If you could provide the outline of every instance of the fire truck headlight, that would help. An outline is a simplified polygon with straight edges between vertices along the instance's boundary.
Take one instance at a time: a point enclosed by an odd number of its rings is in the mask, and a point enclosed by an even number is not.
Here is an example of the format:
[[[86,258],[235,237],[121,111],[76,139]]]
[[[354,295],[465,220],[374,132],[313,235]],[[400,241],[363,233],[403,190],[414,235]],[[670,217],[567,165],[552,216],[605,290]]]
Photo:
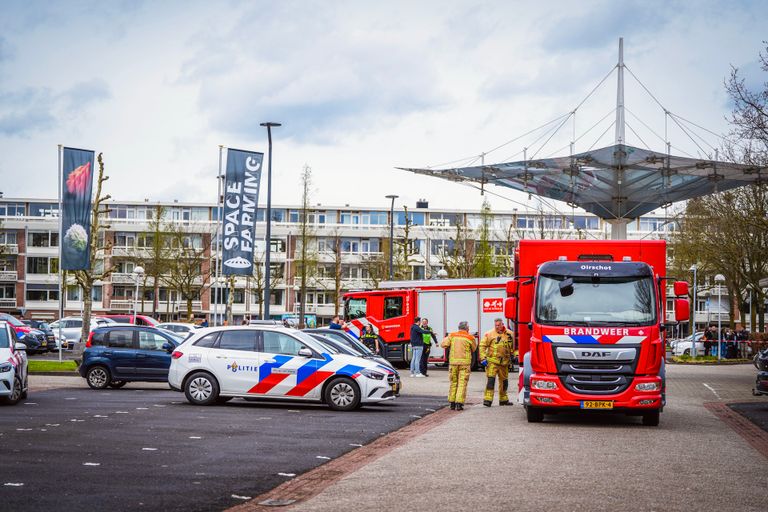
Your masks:
[[[368,369],[364,369],[360,371],[360,374],[368,378],[375,380],[383,380],[385,376],[384,374],[379,372]]]
[[[556,382],[546,380],[532,379],[531,383],[532,389],[543,390],[557,390],[558,386]]]
[[[647,382],[645,383],[640,383],[635,385],[635,389],[638,391],[658,391],[661,387],[660,383],[656,382]]]

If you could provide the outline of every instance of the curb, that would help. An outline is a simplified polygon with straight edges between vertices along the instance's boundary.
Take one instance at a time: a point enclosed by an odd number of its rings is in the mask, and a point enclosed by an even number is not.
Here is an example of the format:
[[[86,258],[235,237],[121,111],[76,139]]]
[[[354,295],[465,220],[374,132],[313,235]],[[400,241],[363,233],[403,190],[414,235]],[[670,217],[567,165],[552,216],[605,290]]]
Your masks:
[[[703,406],[707,409],[730,427],[762,455],[768,459],[768,432],[766,432],[746,418],[729,407],[728,403],[740,403],[738,402],[706,402]]]
[[[290,510],[320,493],[341,479],[383,456],[414,438],[438,426],[458,413],[445,407],[433,413],[407,425],[360,448],[356,449],[286,482],[273,489],[258,496],[245,503],[229,508],[226,512],[259,512],[274,510],[275,506],[290,506]]]
[[[42,372],[33,371],[29,372],[29,376],[64,376],[81,377],[77,371],[44,371]]]

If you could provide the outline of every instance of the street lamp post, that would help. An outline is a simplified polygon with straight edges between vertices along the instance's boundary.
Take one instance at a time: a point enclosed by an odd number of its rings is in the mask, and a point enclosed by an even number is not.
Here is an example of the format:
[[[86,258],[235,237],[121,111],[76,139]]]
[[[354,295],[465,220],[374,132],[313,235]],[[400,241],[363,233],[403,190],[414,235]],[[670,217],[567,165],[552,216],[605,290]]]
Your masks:
[[[391,199],[390,222],[390,228],[389,259],[389,280],[393,280],[393,245],[394,223],[394,201],[400,196],[394,195],[387,195],[386,198]]]
[[[718,286],[718,361],[722,360],[721,359],[721,350],[722,346],[721,333],[722,333],[721,326],[722,306],[721,301],[721,283],[725,281],[725,277],[721,274],[717,274],[714,279]]]
[[[696,320],[697,298],[697,265],[693,264],[689,270],[693,272],[693,317],[691,337],[692,342],[691,355],[696,358]]]
[[[144,273],[144,268],[140,266],[135,266],[133,272],[135,275],[135,285],[134,306],[133,311],[134,309],[134,316],[133,323],[136,324],[137,322],[138,300],[139,286],[139,282],[141,277]]]
[[[267,128],[268,140],[268,170],[267,199],[266,222],[265,280],[264,293],[265,293],[263,315],[262,320],[270,319],[270,299],[271,289],[270,291],[271,266],[270,262],[271,258],[271,201],[272,169],[272,139],[271,128],[281,126],[281,124],[276,122],[264,122],[259,125]]]

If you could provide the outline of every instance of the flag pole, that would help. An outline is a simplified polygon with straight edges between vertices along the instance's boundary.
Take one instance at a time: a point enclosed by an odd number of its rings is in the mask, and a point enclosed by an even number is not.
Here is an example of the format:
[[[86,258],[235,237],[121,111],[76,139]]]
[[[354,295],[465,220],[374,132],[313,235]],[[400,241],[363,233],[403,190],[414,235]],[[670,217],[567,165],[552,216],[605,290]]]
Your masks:
[[[63,281],[62,259],[63,237],[62,229],[63,216],[62,195],[63,181],[62,156],[63,146],[59,143],[57,152],[58,156],[58,166],[57,170],[58,176],[58,221],[59,241],[58,239],[59,251],[58,277],[59,283],[59,300],[58,311],[59,315],[58,322],[58,350],[59,362],[62,362],[63,357],[62,354],[62,321],[64,314],[64,295],[66,292],[66,287]]]
[[[219,326],[219,309],[220,295],[219,282],[221,267],[220,243],[221,239],[223,219],[222,190],[222,172],[223,150],[223,145],[219,145],[218,169],[217,184],[217,225],[215,232],[216,233],[215,254],[214,305],[214,315],[213,324]]]

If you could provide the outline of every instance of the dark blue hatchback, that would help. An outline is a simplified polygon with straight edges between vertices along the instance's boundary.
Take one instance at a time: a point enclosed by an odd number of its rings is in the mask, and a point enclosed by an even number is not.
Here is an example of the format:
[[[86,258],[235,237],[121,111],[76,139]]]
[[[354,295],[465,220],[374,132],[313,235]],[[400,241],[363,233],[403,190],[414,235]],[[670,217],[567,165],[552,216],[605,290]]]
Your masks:
[[[181,343],[181,339],[168,332],[153,328],[131,325],[96,328],[92,331],[86,345],[79,368],[80,375],[85,378],[89,386],[94,389],[118,388],[132,381],[166,382],[173,350]]]

